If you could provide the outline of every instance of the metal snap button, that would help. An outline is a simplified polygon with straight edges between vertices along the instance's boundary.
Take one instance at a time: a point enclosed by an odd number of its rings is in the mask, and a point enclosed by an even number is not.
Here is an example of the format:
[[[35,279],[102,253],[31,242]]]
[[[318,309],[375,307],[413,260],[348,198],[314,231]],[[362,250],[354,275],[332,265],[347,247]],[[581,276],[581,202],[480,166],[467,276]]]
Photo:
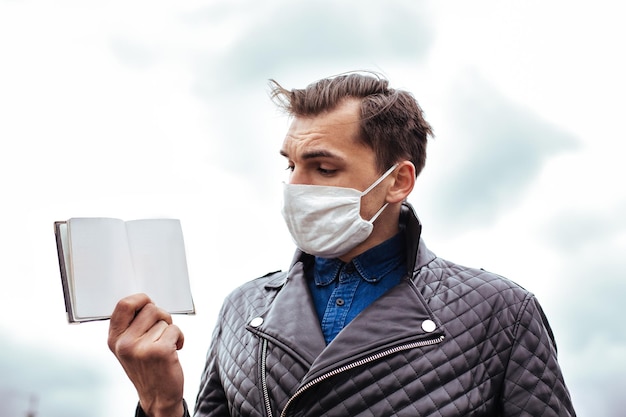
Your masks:
[[[264,321],[265,320],[261,317],[256,317],[250,321],[249,325],[253,327],[257,327],[261,325]]]
[[[336,305],[338,306],[342,306],[346,303],[345,302],[342,298],[337,298],[336,301]]]
[[[428,333],[432,332],[436,329],[436,325],[433,321],[428,319],[423,322],[421,326],[424,331]]]

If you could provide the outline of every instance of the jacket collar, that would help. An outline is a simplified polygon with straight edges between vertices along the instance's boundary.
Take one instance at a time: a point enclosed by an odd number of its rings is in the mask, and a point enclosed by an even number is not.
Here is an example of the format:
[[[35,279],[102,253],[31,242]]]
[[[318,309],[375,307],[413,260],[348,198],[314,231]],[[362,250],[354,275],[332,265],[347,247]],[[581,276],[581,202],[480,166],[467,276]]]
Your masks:
[[[288,273],[278,274],[264,285],[269,290],[279,290],[274,301],[266,312],[262,314],[263,322],[260,326],[248,329],[271,340],[311,367],[309,376],[312,377],[337,364],[392,346],[411,340],[429,337],[442,333],[441,325],[427,305],[416,284],[419,270],[434,259],[435,255],[428,250],[420,238],[422,226],[412,206],[404,202],[400,217],[400,225],[406,232],[408,254],[407,259],[407,269],[412,272],[409,279],[405,280],[374,302],[371,308],[367,308],[358,316],[326,347],[304,273],[304,263],[312,261],[312,257],[298,250]],[[433,333],[424,331],[422,325],[427,319],[436,323],[436,329]]]
[[[422,225],[412,205],[406,201],[402,203],[399,221],[400,228],[405,231],[407,255],[407,271],[413,271],[413,275],[425,265],[435,259],[436,255],[427,248],[421,238]],[[291,263],[290,270],[299,262],[307,262],[307,259],[312,257],[298,249],[293,256]],[[278,288],[285,284],[288,275],[280,275],[266,284],[266,288]]]
[[[402,205],[399,220],[400,228],[405,230],[407,254],[407,270],[415,273],[424,266],[434,260],[436,256],[431,251],[427,249],[421,238],[422,229],[422,225],[412,205],[405,201]]]

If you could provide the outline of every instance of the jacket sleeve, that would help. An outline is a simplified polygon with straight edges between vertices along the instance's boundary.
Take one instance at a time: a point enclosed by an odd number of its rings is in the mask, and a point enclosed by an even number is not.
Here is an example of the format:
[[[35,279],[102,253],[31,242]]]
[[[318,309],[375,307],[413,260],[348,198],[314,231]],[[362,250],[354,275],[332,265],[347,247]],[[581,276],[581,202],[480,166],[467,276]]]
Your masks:
[[[527,296],[518,315],[514,331],[514,340],[510,357],[507,365],[502,396],[502,407],[504,416],[551,416],[567,417],[575,416],[569,393],[565,385],[561,370],[557,360],[557,352],[556,345],[552,331],[540,305],[533,295]]]
[[[206,363],[201,379],[200,385],[196,401],[194,417],[230,417],[229,407],[225,392],[220,379],[217,355],[220,344],[220,340],[222,332],[221,325],[225,307],[223,306],[218,316],[218,324],[213,333],[211,344],[208,351]]]
[[[135,416],[136,417],[147,417],[145,413],[141,407],[138,402],[136,409]],[[184,413],[182,417],[190,417],[187,404],[185,400],[183,398]]]

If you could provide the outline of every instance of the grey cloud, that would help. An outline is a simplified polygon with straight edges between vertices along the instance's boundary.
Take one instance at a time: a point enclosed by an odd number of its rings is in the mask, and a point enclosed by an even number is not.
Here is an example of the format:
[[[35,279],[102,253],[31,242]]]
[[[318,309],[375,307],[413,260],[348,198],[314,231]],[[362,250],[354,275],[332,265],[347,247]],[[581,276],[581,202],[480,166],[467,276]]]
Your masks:
[[[291,2],[282,1],[261,7],[253,3],[236,5],[227,10],[221,5],[216,5],[216,14],[227,21],[239,19],[246,22],[233,44],[220,57],[212,53],[201,58],[196,69],[197,79],[196,92],[211,105],[215,121],[213,128],[229,141],[216,140],[213,146],[217,147],[218,164],[224,164],[223,168],[245,176],[260,190],[264,190],[268,160],[277,155],[282,138],[269,138],[272,142],[268,143],[266,122],[257,118],[259,106],[268,105],[269,97],[258,92],[265,91],[268,78],[275,78],[287,88],[301,88],[303,84],[291,85],[288,80],[294,78],[294,74],[313,73],[324,76],[347,70],[376,69],[378,64],[400,61],[406,66],[424,59],[433,40],[433,33],[428,23],[427,15],[412,3],[398,1],[386,2]],[[215,16],[205,10],[205,22],[215,23]],[[200,25],[203,20],[199,18],[193,22]]]
[[[626,281],[623,277],[626,266],[625,250],[620,238],[626,231],[626,221],[623,217],[624,204],[619,204],[599,212],[585,211],[581,209],[550,218],[542,228],[546,240],[562,253],[561,277],[558,282],[565,283],[558,295],[562,303],[560,310],[561,315],[555,317],[559,325],[564,331],[565,342],[570,349],[580,350],[588,348],[599,340],[603,340],[607,347],[613,345],[626,346],[626,333],[622,322],[626,309],[622,298],[626,292]]]
[[[626,406],[626,398],[624,394],[626,390],[626,377],[623,364],[612,363],[607,366],[597,366],[598,359],[603,353],[596,350],[587,357],[580,357],[581,361],[589,363],[583,376],[576,378],[569,378],[565,375],[568,386],[578,415],[613,417],[623,417]]]
[[[573,136],[548,123],[528,109],[516,105],[475,74],[455,88],[450,114],[446,120],[451,126],[452,135],[437,140],[446,141],[446,164],[437,186],[435,209],[441,223],[457,227],[475,226],[493,221],[501,210],[519,201],[527,187],[535,180],[543,165],[550,157],[576,147],[577,141]]]
[[[559,287],[553,303],[560,306],[549,316],[556,335],[560,353],[570,358],[571,367],[565,370],[565,376],[580,415],[590,414],[614,417],[621,416],[626,406],[626,399],[622,394],[626,389],[626,358],[623,353],[626,342],[623,321],[626,310],[622,296],[626,293],[626,281],[622,278],[626,269],[625,249],[621,239],[626,231],[626,221],[623,216],[626,205],[625,200],[614,204],[605,204],[601,209],[587,209],[575,207],[549,218],[543,223],[537,225],[541,238],[558,251],[562,260],[557,278]],[[581,198],[585,198],[585,191],[581,190]]]
[[[625,249],[621,239],[626,229],[626,222],[623,218],[625,204],[608,205],[600,210],[574,208],[549,218],[543,223],[537,225],[542,240],[550,244],[559,252],[558,276],[554,277],[559,289],[550,304],[553,310],[550,314],[550,321],[555,332],[560,354],[568,359],[569,367],[564,370],[567,382],[580,415],[590,414],[614,417],[623,415],[626,400],[622,394],[626,389],[626,358],[623,353],[626,345],[626,335],[624,331],[623,318],[626,313],[623,297],[626,292],[626,281],[622,278],[626,269]]]
[[[249,16],[254,13],[254,17],[223,57],[210,56],[204,59],[201,65],[198,89],[207,95],[225,85],[232,89],[250,82],[257,83],[278,76],[286,70],[293,71],[330,66],[351,69],[369,69],[390,61],[416,62],[424,58],[433,40],[433,33],[429,26],[426,14],[410,3],[400,2],[344,2],[322,1],[318,2],[278,2],[272,7],[256,8],[252,6],[247,10],[231,10]],[[224,9],[219,9],[219,15],[225,16]],[[210,72],[215,78],[206,77]]]
[[[598,211],[592,211],[575,208],[551,218],[542,226],[541,231],[544,237],[567,256],[575,256],[592,246],[605,244],[626,231],[626,219],[623,215],[626,211],[626,203],[612,207],[608,206]]]
[[[584,408],[585,414],[581,408],[579,414],[600,415],[613,417],[622,416],[626,401],[623,394],[626,390],[626,359],[623,354],[626,343],[623,320],[626,311],[623,298],[626,293],[626,281],[622,278],[626,267],[623,248],[604,244],[600,241],[592,241],[583,251],[566,257],[562,267],[561,290],[558,296],[560,306],[549,317],[555,331],[560,353],[570,358],[571,367],[563,371],[575,402]]]
[[[626,262],[621,251],[599,248],[586,254],[568,258],[571,262],[564,266],[564,277],[559,281],[564,284],[559,295],[563,301],[558,314],[554,319],[560,321],[559,326],[565,332],[561,337],[570,350],[583,349],[596,342],[598,338],[606,342],[607,347],[612,344],[626,345],[626,332],[624,332],[623,318],[626,311],[623,298],[626,293],[626,282],[623,277],[626,266]]]
[[[106,382],[104,377],[93,367],[87,364],[82,360],[59,353],[54,353],[47,347],[37,348],[17,344],[8,340],[4,335],[0,334],[0,416],[25,415],[31,404],[32,399],[36,399],[35,405],[38,415],[53,417],[101,417],[104,404],[102,396]]]

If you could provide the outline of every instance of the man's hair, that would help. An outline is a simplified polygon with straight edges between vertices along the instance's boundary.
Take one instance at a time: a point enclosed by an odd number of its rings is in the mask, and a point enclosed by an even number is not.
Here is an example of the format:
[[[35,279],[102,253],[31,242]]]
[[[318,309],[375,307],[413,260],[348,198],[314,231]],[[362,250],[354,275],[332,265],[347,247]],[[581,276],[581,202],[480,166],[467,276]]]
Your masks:
[[[302,89],[287,90],[274,80],[270,80],[271,99],[291,116],[300,117],[313,117],[334,109],[345,100],[351,98],[360,100],[360,141],[375,151],[378,171],[383,172],[401,159],[408,159],[414,164],[417,176],[425,166],[427,140],[429,135],[432,136],[432,128],[424,119],[422,110],[412,94],[406,91],[388,88],[388,81],[376,73],[358,73],[343,74],[319,80]]]

